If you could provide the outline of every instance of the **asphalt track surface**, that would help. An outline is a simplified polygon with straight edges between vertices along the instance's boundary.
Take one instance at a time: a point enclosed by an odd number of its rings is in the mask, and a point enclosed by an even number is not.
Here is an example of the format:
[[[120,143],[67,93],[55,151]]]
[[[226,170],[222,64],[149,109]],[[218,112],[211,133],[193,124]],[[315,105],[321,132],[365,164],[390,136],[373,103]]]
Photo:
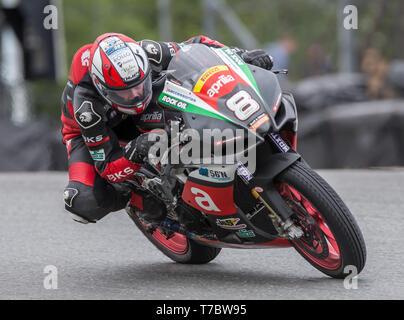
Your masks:
[[[358,170],[322,170],[318,171],[337,191],[354,214],[363,232],[367,246],[368,256],[364,271],[358,276],[356,289],[345,289],[343,280],[330,279],[312,267],[292,249],[254,250],[224,249],[214,261],[205,265],[181,265],[172,262],[150,244],[123,211],[111,214],[96,224],[84,225],[74,222],[63,209],[62,194],[67,178],[66,173],[0,173],[0,299],[210,299],[404,299],[404,279],[402,272],[404,257],[404,192],[404,169],[392,169]],[[45,289],[44,280],[47,275],[44,271],[47,266],[55,266],[57,270],[57,289]]]

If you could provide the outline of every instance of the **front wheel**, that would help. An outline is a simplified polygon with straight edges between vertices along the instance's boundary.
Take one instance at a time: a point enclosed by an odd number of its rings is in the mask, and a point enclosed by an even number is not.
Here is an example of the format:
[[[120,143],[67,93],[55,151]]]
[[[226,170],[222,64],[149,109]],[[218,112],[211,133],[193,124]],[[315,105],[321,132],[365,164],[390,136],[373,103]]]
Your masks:
[[[221,249],[217,248],[204,246],[194,241],[179,233],[175,233],[167,239],[167,236],[161,233],[159,229],[153,229],[143,224],[138,215],[131,208],[127,208],[126,211],[134,223],[152,244],[165,255],[176,262],[186,264],[204,264],[213,260],[220,253]]]
[[[280,194],[295,213],[294,217],[295,223],[303,229],[304,235],[299,239],[291,242],[295,249],[311,264],[316,268],[329,276],[336,278],[345,278],[347,274],[346,266],[354,266],[358,274],[364,268],[366,257],[366,248],[362,234],[354,218],[345,204],[329,184],[308,166],[301,162],[296,162],[276,177],[276,186]]]

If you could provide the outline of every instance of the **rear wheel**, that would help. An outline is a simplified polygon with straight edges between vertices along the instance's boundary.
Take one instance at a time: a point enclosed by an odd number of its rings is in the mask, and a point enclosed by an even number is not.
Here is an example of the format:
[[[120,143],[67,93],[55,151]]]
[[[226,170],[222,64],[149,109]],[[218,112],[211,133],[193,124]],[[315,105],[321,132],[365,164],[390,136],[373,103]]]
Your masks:
[[[329,276],[337,278],[343,278],[347,276],[346,266],[354,266],[358,273],[364,268],[366,257],[366,250],[364,240],[360,230],[355,220],[349,210],[334,190],[316,173],[304,163],[297,162],[276,177],[276,186],[282,197],[295,213],[294,220],[301,227],[305,234],[299,239],[291,242],[297,251],[310,263],[316,268]]]
[[[204,246],[194,241],[179,233],[175,233],[169,237],[162,233],[159,229],[155,229],[142,223],[138,215],[127,207],[128,214],[135,224],[152,244],[164,254],[175,262],[186,264],[204,264],[213,260],[220,253],[221,249],[217,248]]]

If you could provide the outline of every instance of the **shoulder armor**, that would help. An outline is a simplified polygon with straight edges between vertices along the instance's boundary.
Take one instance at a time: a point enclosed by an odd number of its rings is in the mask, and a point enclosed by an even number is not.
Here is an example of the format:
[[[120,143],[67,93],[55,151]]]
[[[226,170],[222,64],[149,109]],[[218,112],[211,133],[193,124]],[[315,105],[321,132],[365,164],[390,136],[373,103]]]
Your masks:
[[[74,115],[77,122],[83,129],[88,129],[94,126],[99,123],[102,119],[101,115],[97,113],[94,109],[93,105],[93,101],[86,100],[81,103],[81,104],[77,110],[75,111]]]
[[[162,49],[161,44],[157,42],[152,40],[142,40],[140,43],[142,47],[145,51],[150,61],[156,64],[160,64],[162,62],[162,58],[163,54],[162,53]]]

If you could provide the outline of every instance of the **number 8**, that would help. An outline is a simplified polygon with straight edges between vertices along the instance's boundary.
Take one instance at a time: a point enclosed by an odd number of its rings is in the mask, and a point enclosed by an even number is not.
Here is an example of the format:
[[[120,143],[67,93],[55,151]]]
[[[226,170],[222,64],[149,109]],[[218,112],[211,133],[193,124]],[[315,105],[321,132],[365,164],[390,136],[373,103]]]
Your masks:
[[[248,119],[249,117],[260,109],[258,102],[252,98],[250,94],[246,91],[243,90],[238,92],[231,97],[226,101],[226,105],[230,110],[234,112],[235,115],[239,120],[244,121]]]

